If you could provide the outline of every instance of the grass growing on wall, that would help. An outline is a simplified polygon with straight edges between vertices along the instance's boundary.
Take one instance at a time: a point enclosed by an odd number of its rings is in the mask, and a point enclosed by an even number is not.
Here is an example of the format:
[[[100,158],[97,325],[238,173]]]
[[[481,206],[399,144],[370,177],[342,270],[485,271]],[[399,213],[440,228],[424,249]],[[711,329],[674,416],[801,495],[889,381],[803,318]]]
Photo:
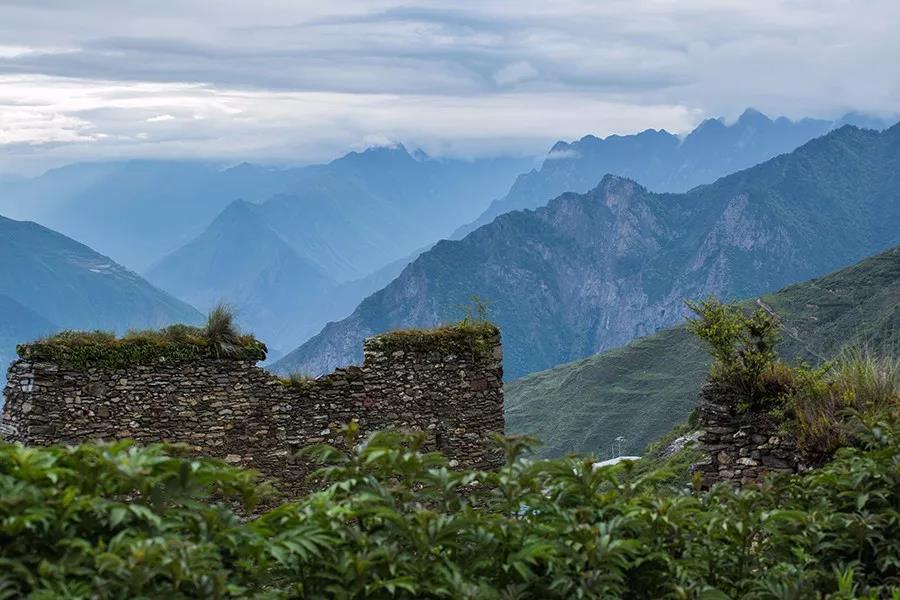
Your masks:
[[[131,331],[121,337],[109,332],[96,331],[92,332],[64,331],[36,342],[17,346],[18,355],[25,360],[53,362],[84,370],[94,367],[123,368],[138,364],[150,364],[164,362],[187,362],[204,358],[217,358],[237,360],[265,360],[267,347],[251,335],[241,333],[234,323],[234,313],[226,306],[218,305],[210,313],[205,327],[175,325],[159,330]]]
[[[416,329],[396,330],[378,336],[372,340],[381,351],[392,352],[396,351],[425,352],[434,351],[446,354],[466,352],[481,356],[488,355],[492,352],[500,334],[500,330],[494,325],[486,321],[474,321],[464,320],[458,323],[430,329]]]

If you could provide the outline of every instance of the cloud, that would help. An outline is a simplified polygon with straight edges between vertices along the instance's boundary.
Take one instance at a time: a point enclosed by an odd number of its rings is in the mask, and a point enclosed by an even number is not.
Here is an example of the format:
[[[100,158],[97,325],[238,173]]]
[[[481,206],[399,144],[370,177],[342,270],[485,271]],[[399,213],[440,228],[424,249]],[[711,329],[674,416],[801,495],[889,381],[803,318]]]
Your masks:
[[[152,3],[116,3],[103,0],[0,2],[0,112],[6,112],[1,150],[6,165],[117,156],[200,156],[257,160],[262,156],[282,161],[321,160],[380,136],[437,152],[543,154],[555,140],[659,128],[684,131],[705,116],[734,117],[749,105],[775,115],[832,117],[848,110],[895,114],[900,106],[900,74],[887,56],[900,56],[899,3],[894,0],[758,0],[743,2],[645,0],[563,0],[541,3],[487,0],[476,3],[423,0],[412,3],[390,0],[216,2],[212,0],[158,0]],[[178,119],[178,127],[147,127],[169,117]],[[22,148],[47,147],[38,155]]]
[[[170,114],[160,114],[146,119],[146,122],[154,123],[157,122],[163,122],[168,121],[175,120],[175,117]]]
[[[580,154],[575,149],[567,148],[558,149],[554,148],[546,155],[545,160],[551,160],[574,159],[579,158]]]
[[[519,62],[508,64],[496,72],[493,76],[494,80],[501,86],[507,86],[516,84],[534,78],[538,76],[538,71],[526,61],[519,61]]]
[[[625,133],[638,129],[648,122],[659,123],[677,132],[689,128],[699,115],[675,104],[639,106],[606,101],[588,94],[516,93],[483,94],[478,97],[269,91],[216,88],[198,85],[91,82],[21,76],[0,78],[0,106],[10,97],[32,96],[36,105],[19,109],[37,119],[47,115],[70,115],[74,122],[64,121],[22,131],[17,141],[38,144],[50,139],[70,141],[40,154],[18,157],[29,166],[41,163],[60,164],[88,156],[99,159],[127,156],[196,158],[205,157],[231,161],[250,159],[265,162],[309,162],[332,158],[352,149],[400,143],[422,148],[431,155],[475,156],[505,153],[542,154],[554,139],[580,137],[586,129]],[[178,118],[178,127],[145,127],[162,114]],[[564,103],[572,109],[562,115],[558,107]]]

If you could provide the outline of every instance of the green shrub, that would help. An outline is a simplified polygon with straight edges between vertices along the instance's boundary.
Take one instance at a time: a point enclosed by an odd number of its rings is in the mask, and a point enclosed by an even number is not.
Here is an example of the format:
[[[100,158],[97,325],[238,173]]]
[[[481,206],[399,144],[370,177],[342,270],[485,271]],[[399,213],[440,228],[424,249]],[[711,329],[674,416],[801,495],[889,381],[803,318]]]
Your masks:
[[[698,303],[687,301],[687,305],[698,317],[688,321],[688,329],[709,345],[714,361],[711,373],[712,380],[723,390],[737,397],[742,410],[773,408],[791,388],[790,369],[779,362],[776,347],[780,339],[778,320],[775,316],[760,308],[748,314],[739,306],[721,303],[713,297]]]
[[[821,464],[830,459],[839,448],[855,443],[854,435],[859,420],[897,412],[900,407],[900,361],[889,354],[877,355],[867,349],[847,348],[833,360],[814,368],[804,365],[790,366],[779,360],[776,348],[779,339],[777,318],[761,308],[749,314],[738,307],[709,299],[699,303],[687,303],[698,317],[689,321],[689,329],[709,345],[714,362],[709,376],[721,393],[731,397],[739,409],[768,412],[782,419],[786,428],[796,435],[801,450],[812,463]]]
[[[872,422],[860,437],[862,448],[841,450],[834,462],[808,475],[776,478],[755,489],[736,490],[723,486],[706,493],[687,488],[659,489],[657,473],[635,474],[633,463],[596,470],[590,457],[533,462],[525,457],[528,441],[505,439],[506,465],[497,472],[452,471],[443,455],[422,452],[425,436],[382,431],[348,452],[323,446],[307,452],[324,462],[320,475],[329,487],[249,520],[240,519],[231,508],[239,499],[256,500],[259,482],[253,475],[210,460],[181,457],[157,445],[140,449],[129,444],[40,449],[0,445],[0,598],[425,598],[480,599],[659,598],[895,598],[900,581],[900,426],[895,422]]]

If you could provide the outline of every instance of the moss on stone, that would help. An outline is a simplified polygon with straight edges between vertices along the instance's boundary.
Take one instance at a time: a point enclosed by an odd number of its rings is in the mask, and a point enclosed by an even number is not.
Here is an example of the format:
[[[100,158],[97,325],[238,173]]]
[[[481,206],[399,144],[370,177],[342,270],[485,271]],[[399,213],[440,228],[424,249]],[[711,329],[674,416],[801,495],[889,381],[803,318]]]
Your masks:
[[[17,353],[22,359],[66,365],[81,370],[86,370],[92,367],[123,368],[135,365],[164,362],[183,363],[205,358],[217,358],[233,360],[265,360],[267,347],[251,335],[239,335],[227,341],[213,341],[206,334],[206,329],[182,325],[175,325],[162,330],[133,331],[120,338],[111,333],[99,331],[92,332],[64,331],[36,342],[17,345]]]

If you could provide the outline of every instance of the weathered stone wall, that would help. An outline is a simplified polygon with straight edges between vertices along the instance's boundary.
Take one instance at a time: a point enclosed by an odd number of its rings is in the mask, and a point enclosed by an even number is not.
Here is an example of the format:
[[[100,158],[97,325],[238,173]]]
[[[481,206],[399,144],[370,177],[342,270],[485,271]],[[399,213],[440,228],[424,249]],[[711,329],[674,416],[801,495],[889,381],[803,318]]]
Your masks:
[[[699,423],[702,433],[699,440],[704,459],[693,468],[702,474],[704,487],[727,481],[743,485],[759,480],[768,473],[797,473],[808,469],[793,437],[784,431],[780,424],[767,413],[741,412],[736,409],[737,401],[711,383],[706,383],[701,390],[698,411]]]
[[[460,342],[459,336],[443,340],[440,335],[416,339],[391,334],[366,340],[364,365],[340,370],[319,379],[291,386],[249,361],[217,359],[137,365],[124,369],[100,368],[76,369],[59,364],[19,360],[10,367],[2,422],[7,439],[35,445],[129,438],[145,443],[163,441],[184,443],[202,454],[221,458],[230,463],[256,469],[277,481],[277,486],[292,496],[306,491],[309,466],[293,457],[301,447],[320,442],[341,443],[340,426],[358,420],[361,435],[390,426],[427,431],[429,447],[443,451],[454,465],[487,468],[497,466],[501,458],[488,441],[490,433],[504,431],[501,350],[498,332],[476,346]]]

